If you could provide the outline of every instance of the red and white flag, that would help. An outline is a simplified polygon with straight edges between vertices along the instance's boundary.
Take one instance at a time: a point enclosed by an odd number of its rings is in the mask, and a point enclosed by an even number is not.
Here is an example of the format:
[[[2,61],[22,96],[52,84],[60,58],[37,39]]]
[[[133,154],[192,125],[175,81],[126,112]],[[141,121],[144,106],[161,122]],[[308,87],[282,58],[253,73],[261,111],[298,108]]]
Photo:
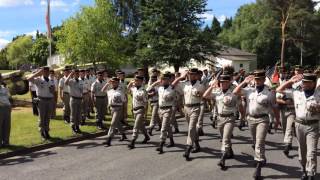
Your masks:
[[[47,6],[46,19],[47,31],[47,35],[48,39],[51,39],[51,29],[50,14],[50,0],[47,0]]]

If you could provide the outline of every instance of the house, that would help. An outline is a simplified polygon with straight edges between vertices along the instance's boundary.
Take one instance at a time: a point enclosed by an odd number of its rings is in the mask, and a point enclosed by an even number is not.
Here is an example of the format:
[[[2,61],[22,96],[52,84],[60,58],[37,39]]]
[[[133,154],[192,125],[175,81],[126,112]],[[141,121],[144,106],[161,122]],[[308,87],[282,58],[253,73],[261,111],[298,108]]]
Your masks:
[[[216,68],[220,68],[224,66],[230,65],[234,67],[236,71],[240,71],[238,70],[243,69],[247,72],[254,71],[257,67],[257,56],[254,54],[240,50],[235,48],[227,47],[223,46],[221,50],[217,52],[217,55],[205,55],[207,60],[203,62],[199,62],[194,59],[190,60],[185,67],[180,67],[180,73],[184,70],[189,68],[196,67],[201,70],[206,69],[211,70]],[[169,71],[173,72],[174,68],[165,64],[160,64],[162,65],[157,65],[157,69],[158,67],[162,72]]]
[[[219,55],[214,56],[210,56],[207,58],[218,66],[222,67],[228,65],[232,65],[235,69],[235,71],[240,71],[238,70],[243,69],[247,72],[254,71],[257,67],[257,56],[254,54],[238,49],[230,47],[222,47],[222,48],[217,54]]]

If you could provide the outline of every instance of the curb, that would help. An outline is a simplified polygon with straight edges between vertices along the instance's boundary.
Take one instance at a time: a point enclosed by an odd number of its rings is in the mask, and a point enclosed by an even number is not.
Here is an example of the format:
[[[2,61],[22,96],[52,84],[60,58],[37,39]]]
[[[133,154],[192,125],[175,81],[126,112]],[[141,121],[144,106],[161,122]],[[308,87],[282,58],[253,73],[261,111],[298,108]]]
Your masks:
[[[81,136],[68,139],[56,142],[48,143],[25,148],[10,152],[0,154],[0,160],[3,159],[10,158],[15,156],[19,156],[29,154],[34,152],[43,150],[59,146],[62,146],[68,144],[85,140],[103,136],[107,135],[107,132],[97,132],[99,133],[89,134],[85,134]]]

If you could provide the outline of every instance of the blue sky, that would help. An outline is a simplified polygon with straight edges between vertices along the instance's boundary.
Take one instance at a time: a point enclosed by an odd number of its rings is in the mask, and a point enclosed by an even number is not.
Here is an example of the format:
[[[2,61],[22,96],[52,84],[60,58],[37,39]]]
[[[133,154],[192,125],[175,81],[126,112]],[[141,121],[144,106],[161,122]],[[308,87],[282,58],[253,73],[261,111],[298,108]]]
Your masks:
[[[10,42],[14,36],[21,34],[27,34],[34,35],[37,29],[41,32],[45,32],[46,30],[45,20],[46,8],[46,0],[0,0],[0,49]],[[213,10],[202,15],[205,19],[206,23],[210,24],[214,15],[222,22],[226,17],[234,16],[238,8],[242,5],[248,3],[256,1],[254,0],[207,0],[208,4],[207,9]],[[64,20],[73,15],[79,10],[81,6],[93,4],[94,0],[51,0],[52,11],[51,18],[51,22],[52,26],[61,25]]]

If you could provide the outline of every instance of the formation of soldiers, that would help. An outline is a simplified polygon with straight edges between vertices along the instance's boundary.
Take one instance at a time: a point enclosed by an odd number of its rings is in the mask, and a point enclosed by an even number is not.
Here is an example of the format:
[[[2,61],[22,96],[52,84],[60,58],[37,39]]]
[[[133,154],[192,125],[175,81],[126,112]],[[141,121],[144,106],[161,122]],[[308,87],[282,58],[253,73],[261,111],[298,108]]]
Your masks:
[[[317,147],[319,135],[320,107],[320,81],[317,76],[318,71],[305,70],[300,66],[296,66],[293,72],[279,68],[279,81],[275,83],[270,81],[264,70],[258,70],[247,74],[242,70],[235,73],[233,67],[225,67],[219,71],[210,73],[206,70],[201,70],[194,68],[178,73],[165,72],[161,74],[159,70],[152,69],[148,82],[143,68],[139,68],[135,74],[134,79],[129,82],[125,82],[125,73],[119,70],[115,72],[115,77],[108,77],[106,71],[102,70],[95,72],[91,69],[79,70],[66,67],[63,71],[63,76],[58,83],[50,75],[50,69],[46,66],[28,78],[36,93],[32,95],[38,98],[37,107],[33,112],[39,115],[39,130],[43,139],[51,138],[49,133],[50,129],[49,123],[53,116],[58,92],[64,105],[63,117],[66,123],[70,123],[73,133],[77,134],[81,133],[80,125],[85,125],[85,121],[95,109],[96,119],[96,124],[99,129],[106,129],[103,124],[106,113],[109,109],[112,117],[105,144],[109,147],[115,134],[121,135],[120,141],[128,139],[125,132],[127,125],[129,95],[132,99],[132,112],[134,116],[134,123],[131,138],[127,148],[134,149],[140,132],[144,137],[142,144],[148,143],[156,125],[161,132],[157,149],[160,154],[164,153],[164,147],[168,138],[167,148],[175,146],[173,133],[180,133],[176,117],[178,112],[185,118],[188,125],[186,147],[183,157],[189,162],[191,153],[201,152],[199,137],[205,135],[203,128],[203,118],[205,111],[211,111],[212,126],[218,129],[221,137],[221,159],[217,165],[223,170],[227,170],[226,160],[234,157],[232,146],[233,129],[237,126],[236,120],[240,119],[239,130],[247,123],[252,136],[255,165],[254,179],[261,179],[261,169],[266,165],[267,161],[265,154],[265,143],[267,134],[271,132],[271,127],[276,129],[281,125],[284,135],[284,155],[289,156],[294,136],[296,136],[299,147],[299,158],[302,168],[301,180],[310,180],[315,178],[317,163]],[[9,96],[5,87],[0,86],[0,126],[8,126],[10,112]],[[3,146],[9,143],[7,132],[0,134]],[[151,111],[151,119],[149,125],[146,124],[148,107]]]

